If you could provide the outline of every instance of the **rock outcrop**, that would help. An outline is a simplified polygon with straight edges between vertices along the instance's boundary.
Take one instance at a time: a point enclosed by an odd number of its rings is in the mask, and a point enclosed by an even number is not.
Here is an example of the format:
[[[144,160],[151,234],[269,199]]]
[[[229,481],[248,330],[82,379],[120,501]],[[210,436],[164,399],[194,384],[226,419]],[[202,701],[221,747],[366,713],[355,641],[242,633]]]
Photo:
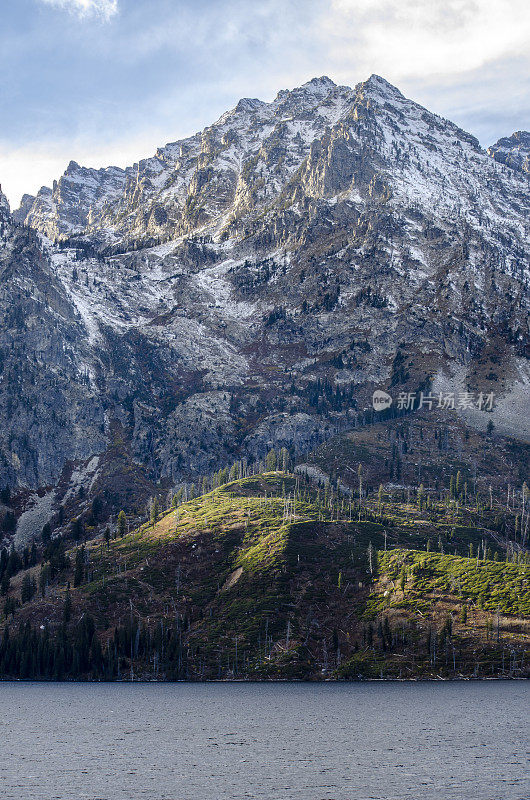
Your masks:
[[[498,140],[495,144],[488,148],[488,153],[497,161],[517,170],[530,174],[530,132],[526,131],[519,131],[514,133],[509,137],[505,137]]]

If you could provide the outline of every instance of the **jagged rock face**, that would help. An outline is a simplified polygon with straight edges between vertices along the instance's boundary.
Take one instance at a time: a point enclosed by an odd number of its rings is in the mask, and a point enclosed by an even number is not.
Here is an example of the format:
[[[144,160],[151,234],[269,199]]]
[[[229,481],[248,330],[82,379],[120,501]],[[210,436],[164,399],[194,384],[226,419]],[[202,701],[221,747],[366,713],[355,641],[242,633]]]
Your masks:
[[[57,483],[66,461],[84,459],[106,447],[102,401],[90,388],[89,374],[92,357],[87,348],[87,333],[65,288],[52,272],[35,233],[13,224],[9,218],[4,218],[0,225],[0,485],[37,487]]]
[[[455,375],[455,391],[487,391],[523,397],[527,379],[530,184],[522,172],[508,169],[482,150],[474,137],[410,101],[383,79],[374,76],[354,89],[337,86],[327,78],[316,79],[291,92],[281,92],[271,104],[245,99],[203,133],[160,149],[155,156],[125,170],[84,170],[73,163],[54,188],[25,203],[16,216],[49,238],[33,241],[22,272],[13,267],[28,251],[19,229],[11,224],[10,281],[18,280],[28,295],[21,314],[30,318],[37,286],[49,281],[64,308],[60,324],[43,301],[38,330],[53,325],[71,362],[67,368],[50,355],[49,370],[66,374],[60,391],[73,420],[53,445],[58,468],[68,459],[106,451],[118,427],[131,455],[153,477],[175,482],[215,468],[236,457],[262,455],[272,445],[292,445],[304,451],[352,421],[375,387],[416,388],[437,376]],[[9,483],[35,486],[53,479],[36,461],[35,471],[8,469]],[[42,345],[23,331],[19,340],[29,364]],[[34,424],[37,440],[49,442],[53,436],[43,412]],[[522,412],[508,421],[512,433],[528,436]],[[17,408],[26,402],[26,383],[22,392],[2,391]],[[3,322],[2,335],[12,342],[12,330]],[[4,454],[9,452],[8,438],[0,434]],[[77,393],[91,404],[92,420]],[[81,440],[77,421],[84,413]]]
[[[53,184],[53,188],[42,187],[36,197],[23,195],[21,206],[14,215],[15,220],[33,227],[52,239],[56,239],[82,233],[94,217],[101,213],[102,209],[115,198],[119,197],[126,183],[127,175],[125,171],[116,167],[98,170],[79,166],[75,161],[71,161],[63,176]]]
[[[9,203],[6,197],[2,192],[0,184],[0,218],[3,222],[8,219],[10,212],[10,208]]]
[[[526,131],[519,131],[514,133],[509,137],[505,137],[498,140],[495,144],[488,148],[488,153],[497,161],[517,170],[530,174],[530,132]]]
[[[17,217],[52,239],[85,232],[90,239],[121,249],[146,244],[188,233],[226,213],[237,214],[275,198],[308,153],[311,143],[337,121],[355,95],[350,88],[336,86],[327,78],[314,80],[294,92],[281,92],[273,103],[267,104],[257,100],[245,99],[213,125],[192,137],[160,148],[152,158],[145,159],[127,169],[87,170],[72,162],[62,178],[50,189],[43,187],[32,204],[26,199]]]

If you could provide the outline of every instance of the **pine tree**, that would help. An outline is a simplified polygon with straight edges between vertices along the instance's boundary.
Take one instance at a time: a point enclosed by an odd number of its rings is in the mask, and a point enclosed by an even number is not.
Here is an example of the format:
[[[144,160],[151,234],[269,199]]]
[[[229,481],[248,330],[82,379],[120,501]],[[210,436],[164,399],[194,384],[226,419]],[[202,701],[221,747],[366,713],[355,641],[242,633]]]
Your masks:
[[[118,535],[120,538],[124,536],[127,530],[127,522],[125,512],[122,510],[118,513],[117,526]]]
[[[15,599],[9,596],[4,603],[4,616],[7,618],[10,614],[14,618],[15,613],[17,605]]]
[[[362,473],[363,471],[362,464],[358,464],[358,468],[359,492],[359,521],[361,520],[362,498]]]
[[[277,467],[277,458],[275,450],[271,449],[266,457],[266,467],[267,471],[275,471]]]
[[[39,577],[39,588],[41,592],[42,597],[45,597],[50,578],[50,568],[49,564],[42,564]]]
[[[69,623],[71,617],[72,603],[71,599],[70,590],[67,588],[63,610],[63,622],[65,625]]]
[[[418,490],[418,507],[420,511],[422,510],[423,506],[424,488],[423,484],[421,484]]]
[[[174,494],[173,499],[173,507],[176,508],[181,504],[183,498],[184,490],[182,487]]]
[[[72,535],[75,541],[79,542],[82,537],[84,532],[84,528],[82,520],[78,518],[73,518],[71,525],[71,529]]]
[[[9,554],[6,567],[6,571],[9,577],[12,577],[18,573],[22,567],[22,562],[20,557],[12,544]]]
[[[23,578],[21,590],[21,602],[24,603],[31,601],[35,593],[36,589],[35,581],[34,580],[29,573],[26,573]]]
[[[78,587],[82,584],[84,579],[85,557],[85,550],[84,545],[76,551],[74,573],[74,587]]]
[[[154,526],[158,520],[159,514],[159,504],[158,497],[159,496],[155,495],[152,502],[151,509],[151,517],[150,515],[151,525]],[[191,487],[194,488],[194,486]]]
[[[280,451],[280,456],[279,465],[283,472],[288,472],[290,467],[290,459],[288,450],[283,446]]]

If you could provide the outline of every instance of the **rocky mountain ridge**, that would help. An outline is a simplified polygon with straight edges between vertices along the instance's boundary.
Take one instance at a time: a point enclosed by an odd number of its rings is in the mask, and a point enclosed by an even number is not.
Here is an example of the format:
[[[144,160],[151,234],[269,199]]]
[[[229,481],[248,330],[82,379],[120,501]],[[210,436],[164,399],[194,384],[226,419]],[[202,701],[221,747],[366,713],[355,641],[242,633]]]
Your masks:
[[[51,189],[43,187],[35,199],[27,196],[16,217],[53,238],[84,233],[106,245],[117,243],[119,247],[137,246],[138,240],[153,243],[153,239],[187,233],[228,208],[232,201],[237,208],[244,204],[249,191],[248,178],[243,169],[251,158],[262,158],[270,163],[277,160],[274,150],[276,138],[284,139],[279,149],[291,150],[290,163],[284,164],[273,183],[264,190],[264,194],[274,194],[308,151],[309,143],[340,117],[341,109],[351,100],[352,90],[345,87],[336,87],[328,78],[315,79],[294,92],[280,92],[273,103],[267,104],[255,99],[243,99],[212,126],[193,136],[158,149],[154,157],[142,160],[128,169],[87,170],[72,162],[63,176]],[[288,130],[288,124],[296,119],[295,130]]]
[[[10,206],[6,196],[3,193],[0,184],[0,214],[3,219],[8,219],[10,212]]]
[[[495,144],[488,148],[488,153],[499,162],[503,163],[512,168],[526,173],[530,173],[530,132],[526,131],[517,131],[510,136],[501,138]]]
[[[492,417],[500,431],[528,440],[529,242],[530,187],[527,176],[484,151],[473,136],[409,100],[382,78],[374,76],[350,90],[320,77],[295,90],[280,92],[272,104],[246,98],[201,133],[159,149],[155,156],[126,169],[86,170],[73,162],[52,189],[43,189],[5,221],[0,259],[4,316],[0,323],[0,484],[28,488],[69,486],[70,476],[97,457],[98,466],[87,472],[87,492],[104,494],[111,509],[124,498],[118,492],[132,464],[149,480],[174,485],[217,468],[237,456],[252,459],[278,445],[303,453],[339,430],[363,421],[374,388],[403,391],[495,392],[497,402],[493,417],[468,407],[468,422],[483,429]]]
[[[83,168],[73,161],[53,188],[43,187],[35,199],[27,195],[14,217],[53,239],[83,235],[105,247],[133,248],[202,228],[216,230],[259,206],[267,207],[289,188],[290,180],[309,155],[309,172],[317,155],[313,142],[331,136],[325,146],[338,153],[348,141],[344,128],[352,123],[358,156],[367,139],[374,152],[362,153],[363,157],[380,153],[382,173],[393,173],[392,193],[408,201],[424,201],[434,179],[437,184],[435,202],[439,213],[464,215],[473,224],[478,189],[486,195],[503,184],[498,171],[488,163],[488,156],[474,137],[402,96],[397,89],[378,76],[373,75],[354,89],[335,85],[328,77],[314,79],[293,92],[282,91],[270,105],[255,99],[243,99],[213,125],[195,136],[161,147],[152,158],[145,159],[124,170],[114,167],[99,170]],[[519,132],[488,149],[498,162],[523,170],[527,133]],[[350,173],[339,176],[332,165],[313,187],[317,196],[336,196],[336,191],[364,183],[367,175]],[[517,195],[528,190],[524,185],[507,172],[507,183]],[[474,173],[473,187],[467,186],[461,172]],[[500,158],[511,143],[512,156]],[[395,183],[397,170],[402,174],[402,182]],[[447,173],[447,162],[452,162],[453,174]],[[437,164],[436,152],[443,156]],[[376,172],[372,162],[368,171]]]

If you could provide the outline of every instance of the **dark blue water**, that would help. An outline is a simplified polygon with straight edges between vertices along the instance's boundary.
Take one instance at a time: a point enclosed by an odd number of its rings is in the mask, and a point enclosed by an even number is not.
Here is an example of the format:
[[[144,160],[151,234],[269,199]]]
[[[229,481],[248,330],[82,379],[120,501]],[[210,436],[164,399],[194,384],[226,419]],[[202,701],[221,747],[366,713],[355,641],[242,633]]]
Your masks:
[[[246,798],[317,800],[530,800],[528,683],[485,683],[265,684],[0,684],[0,798],[7,800],[235,800]]]

